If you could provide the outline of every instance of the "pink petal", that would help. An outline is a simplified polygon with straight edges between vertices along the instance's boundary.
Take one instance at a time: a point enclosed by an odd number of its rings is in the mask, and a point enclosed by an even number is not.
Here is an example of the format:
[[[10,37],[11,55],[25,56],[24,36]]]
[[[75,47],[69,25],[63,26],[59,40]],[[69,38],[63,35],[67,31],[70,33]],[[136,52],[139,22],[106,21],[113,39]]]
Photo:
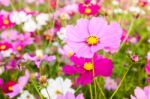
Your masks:
[[[80,38],[84,38],[84,39],[88,37],[89,35],[88,27],[89,25],[89,20],[87,19],[80,19],[77,21],[76,30],[77,32],[80,37]]]
[[[76,98],[77,99],[84,99],[84,98],[83,94],[79,94]]]
[[[67,26],[66,30],[67,28],[66,35],[66,42],[74,41],[75,42],[81,42],[85,40],[81,37],[80,36],[80,35],[75,27],[70,25],[71,26]]]
[[[93,76],[92,72],[87,72],[85,73],[80,75],[78,79],[77,78],[77,83],[82,85],[86,85],[92,83],[93,77]]]
[[[120,24],[118,24],[114,22],[110,24],[105,30],[105,34],[103,35],[101,35],[100,39],[100,43],[106,46],[104,46],[105,48],[116,49],[114,48],[118,49],[121,41],[122,31],[121,27],[118,25]]]
[[[73,94],[69,92],[67,92],[66,95],[66,99],[75,99],[75,98],[74,94]]]
[[[106,26],[107,26],[107,22],[104,18],[100,17],[94,17],[90,20],[89,25],[89,29],[90,35],[94,35],[97,36],[98,34],[98,37],[104,33],[105,32],[103,32]]]
[[[139,87],[137,87],[134,92],[136,97],[138,98],[136,99],[147,99],[145,94],[144,90],[143,90]]]
[[[94,63],[95,67],[94,71],[95,69],[95,75],[98,76],[102,75],[103,76],[111,76],[112,74],[113,66],[112,61],[106,58],[102,58],[98,60],[97,59]]]
[[[66,74],[71,75],[77,73],[76,68],[75,66],[71,66],[67,65],[63,67],[63,72]]]

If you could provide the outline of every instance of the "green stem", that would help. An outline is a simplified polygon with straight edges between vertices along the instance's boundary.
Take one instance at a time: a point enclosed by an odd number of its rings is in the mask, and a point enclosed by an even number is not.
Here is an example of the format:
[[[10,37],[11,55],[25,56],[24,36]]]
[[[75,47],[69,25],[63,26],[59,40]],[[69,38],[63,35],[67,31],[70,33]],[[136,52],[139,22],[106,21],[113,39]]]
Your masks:
[[[92,85],[89,85],[90,93],[91,99],[95,99],[93,97],[92,89]]]
[[[106,99],[106,97],[99,83],[98,84],[98,80],[96,80],[97,82],[98,88],[99,88],[101,93],[104,98],[105,99]]]
[[[39,91],[36,85],[32,79],[32,83],[33,85],[40,97],[40,99],[44,99],[40,92]]]
[[[111,95],[110,99],[114,99],[113,98],[118,91],[121,86],[127,75],[127,74],[131,68],[133,64],[131,64],[128,70],[127,70],[122,78],[122,79],[119,84],[117,88],[113,94]]]
[[[120,50],[122,48],[125,43],[127,38],[130,34],[132,30],[135,20],[134,18],[132,22],[130,25],[128,32],[125,37],[121,45],[120,46]]]

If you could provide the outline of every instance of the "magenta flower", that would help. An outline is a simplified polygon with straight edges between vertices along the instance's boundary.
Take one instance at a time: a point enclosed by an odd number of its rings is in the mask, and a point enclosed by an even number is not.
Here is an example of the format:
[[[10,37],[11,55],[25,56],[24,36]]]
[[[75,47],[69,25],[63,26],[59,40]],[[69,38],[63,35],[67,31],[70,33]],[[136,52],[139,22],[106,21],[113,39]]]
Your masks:
[[[0,31],[2,29],[6,29],[11,27],[14,26],[14,23],[12,23],[9,17],[9,14],[8,16],[0,14]]]
[[[72,25],[67,27],[66,37],[66,41],[67,45],[71,47],[74,51],[75,53],[78,57],[82,57],[91,58],[94,54],[96,52],[101,49],[105,50],[106,51],[113,51],[111,52],[118,51],[121,40],[122,34],[122,30],[118,23],[114,22],[112,22],[109,26],[105,19],[101,17],[93,17],[93,18],[89,20],[87,19],[79,19],[76,26],[72,26]]]
[[[18,82],[19,83],[17,83],[13,81],[8,81],[8,82],[4,84],[2,82],[2,86],[1,87],[4,93],[10,97],[8,98],[12,98],[11,99],[21,93],[23,89],[27,83],[29,78],[29,73],[30,72],[26,71],[24,76],[19,77]]]
[[[9,49],[13,47],[12,46],[9,42],[0,42],[0,51],[4,51]]]
[[[78,6],[79,11],[81,14],[90,15],[94,15],[98,13],[100,9],[100,6],[98,4],[88,3],[89,4],[80,3]]]
[[[73,94],[69,92],[67,92],[65,96],[61,96],[61,95],[56,98],[59,99],[84,99],[83,94],[78,94],[80,95],[76,96]]]
[[[70,75],[79,74],[79,76],[77,80],[77,83],[83,85],[89,84],[92,83],[93,78],[99,76],[111,76],[113,67],[112,61],[111,60],[98,55],[94,55],[93,59],[85,58],[80,58],[73,56],[72,55],[71,59],[75,65],[73,66],[65,65],[63,68],[63,72],[66,74]]]
[[[145,88],[144,86],[144,89],[139,88],[141,87],[136,87],[136,89],[134,91],[135,96],[132,96],[131,94],[131,99],[149,99],[150,97],[150,86],[146,86]]]
[[[150,75],[150,52],[148,52],[147,59],[147,65],[145,66],[145,70],[148,75]]]

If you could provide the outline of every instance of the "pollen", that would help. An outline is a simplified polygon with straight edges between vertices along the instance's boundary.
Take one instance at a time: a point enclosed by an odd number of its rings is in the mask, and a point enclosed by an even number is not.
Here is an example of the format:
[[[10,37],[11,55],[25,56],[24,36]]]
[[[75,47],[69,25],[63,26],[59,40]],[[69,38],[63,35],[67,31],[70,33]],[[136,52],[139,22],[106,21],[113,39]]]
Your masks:
[[[88,45],[94,45],[98,44],[99,40],[98,37],[94,36],[89,36],[86,41]]]
[[[83,68],[88,71],[93,70],[93,66],[94,67],[92,63],[91,62],[87,62],[85,63]]]

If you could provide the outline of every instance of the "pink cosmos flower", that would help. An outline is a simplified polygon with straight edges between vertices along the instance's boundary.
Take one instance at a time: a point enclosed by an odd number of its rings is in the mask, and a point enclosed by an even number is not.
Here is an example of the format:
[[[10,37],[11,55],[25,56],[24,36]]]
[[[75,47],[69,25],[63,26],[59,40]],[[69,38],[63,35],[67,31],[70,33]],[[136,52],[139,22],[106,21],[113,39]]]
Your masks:
[[[0,42],[0,51],[4,51],[9,49],[13,47],[12,46],[9,42]]]
[[[59,53],[65,56],[72,56],[74,54],[73,50],[68,46],[66,45],[65,44],[63,48],[59,48],[58,51]]]
[[[0,4],[5,6],[9,6],[10,4],[10,0],[0,0]]]
[[[148,75],[150,75],[150,52],[148,52],[147,59],[147,65],[145,66],[145,70]]]
[[[95,54],[93,58],[94,59],[86,58],[79,58],[75,56],[72,56],[71,59],[75,65],[74,66],[66,65],[63,67],[63,72],[66,74],[70,75],[79,74],[79,76],[77,80],[77,83],[83,85],[89,84],[93,82],[91,81],[95,78],[93,77],[102,76],[111,76],[113,67],[112,61],[111,60]]]
[[[57,99],[84,99],[83,94],[78,94],[80,95],[76,96],[73,94],[69,92],[67,92],[65,96],[58,96]]]
[[[93,17],[93,18],[89,20],[87,19],[80,19],[77,21],[77,25],[75,26],[69,25],[71,26],[67,26],[66,37],[66,39],[65,39],[68,46],[69,46],[73,49],[75,53],[78,57],[82,57],[91,58],[94,54],[96,52],[101,49],[105,50],[106,51],[113,51],[111,52],[118,51],[121,40],[122,34],[122,30],[119,24],[115,22],[113,22],[108,25],[107,21],[104,18],[100,17]]]
[[[86,4],[84,3],[80,3],[78,6],[79,11],[81,14],[90,15],[94,15],[98,13],[100,9],[100,6],[97,4],[90,3]]]
[[[54,56],[42,55],[44,56],[39,57],[35,55],[32,56],[28,54],[24,54],[24,56],[23,56],[25,60],[29,60],[34,62],[37,67],[39,68],[42,62],[45,61],[51,62],[52,61],[56,59],[56,57]]]
[[[141,87],[136,87],[136,89],[134,91],[135,96],[132,96],[131,94],[131,99],[150,99],[150,86],[146,86],[145,88],[144,86],[144,89],[139,88]]]
[[[12,41],[17,40],[18,34],[19,33],[15,30],[6,30],[2,32],[0,36],[2,40],[3,39],[5,41]]]
[[[13,82],[15,81],[10,81],[5,84],[2,83],[2,87],[1,87],[4,93],[10,97],[8,98],[12,98],[11,99],[16,96],[20,93],[21,93],[23,89],[27,83],[29,78],[29,73],[30,72],[26,71],[24,76],[19,77],[18,82],[19,83]]]
[[[9,28],[15,25],[13,24],[15,23],[12,23],[9,17],[9,15],[7,16],[0,14],[0,30],[3,29]]]
[[[117,87],[117,82],[113,79],[109,77],[108,77],[106,78],[105,79],[105,86],[104,84],[105,89],[110,90],[115,90]]]
[[[29,45],[33,43],[34,39],[34,38],[31,37],[31,33],[26,33],[18,35],[18,41],[19,41],[25,45]]]

